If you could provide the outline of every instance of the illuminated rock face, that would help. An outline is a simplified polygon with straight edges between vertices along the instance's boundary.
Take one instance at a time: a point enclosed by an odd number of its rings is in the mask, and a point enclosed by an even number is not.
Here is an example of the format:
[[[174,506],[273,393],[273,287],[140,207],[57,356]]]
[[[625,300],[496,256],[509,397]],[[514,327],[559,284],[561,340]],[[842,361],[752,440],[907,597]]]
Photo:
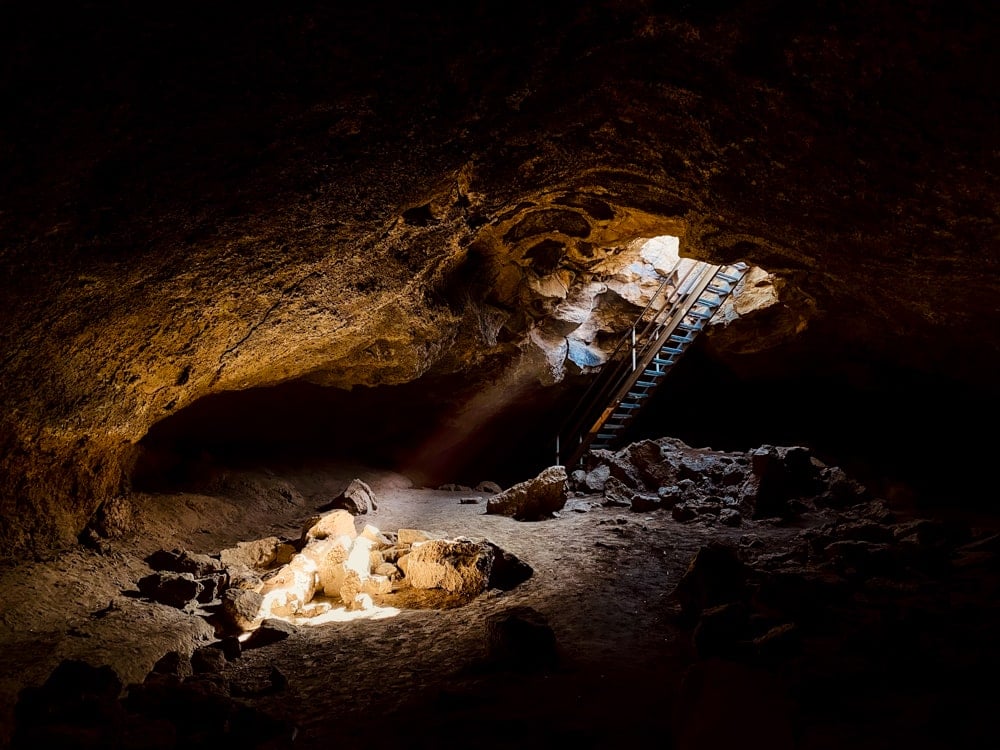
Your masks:
[[[136,444],[154,424],[210,394],[301,380],[340,388],[412,382],[426,375],[461,373],[480,378],[519,363],[554,381],[567,357],[582,368],[601,360],[603,347],[552,331],[582,290],[603,283],[618,297],[636,294],[635,282],[602,276],[600,268],[640,238],[677,235],[682,255],[718,262],[743,260],[775,274],[768,312],[728,327],[708,343],[713,356],[738,371],[824,366],[860,379],[877,378],[883,363],[960,383],[963,391],[995,396],[998,345],[993,148],[986,135],[997,131],[988,71],[998,67],[985,2],[912,15],[885,1],[819,13],[766,3],[644,4],[610,2],[566,12],[539,2],[507,13],[474,3],[458,11],[411,6],[356,10],[350,18],[327,6],[216,18],[142,19],[112,12],[19,17],[2,93],[12,115],[0,122],[3,324],[0,331],[0,545],[6,555],[71,543],[89,522],[122,528]],[[63,57],[54,25],[68,32],[80,53]]]

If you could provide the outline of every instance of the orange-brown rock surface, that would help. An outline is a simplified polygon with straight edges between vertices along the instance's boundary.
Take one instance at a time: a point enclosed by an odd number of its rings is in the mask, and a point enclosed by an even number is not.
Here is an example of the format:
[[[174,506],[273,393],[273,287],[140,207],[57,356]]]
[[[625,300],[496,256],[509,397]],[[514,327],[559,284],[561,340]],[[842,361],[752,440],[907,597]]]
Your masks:
[[[548,314],[544,290],[586,282],[601,264],[636,240],[666,234],[679,236],[681,255],[719,262],[743,260],[770,272],[780,302],[711,338],[710,357],[737,372],[824,371],[856,384],[875,381],[884,364],[957,389],[926,392],[925,410],[944,410],[953,394],[989,404],[997,383],[996,90],[988,71],[998,69],[995,12],[988,2],[822,4],[743,2],[466,3],[459,8],[395,2],[350,7],[304,3],[251,13],[237,3],[176,4],[161,13],[119,2],[48,11],[40,5],[4,8],[0,132],[0,286],[3,290],[0,362],[0,545],[5,556],[71,543],[89,522],[114,530],[128,525],[127,498],[139,441],[158,423],[206,396],[298,381],[344,389],[458,375],[474,386],[525,360],[531,327]],[[392,432],[376,414],[363,430]]]

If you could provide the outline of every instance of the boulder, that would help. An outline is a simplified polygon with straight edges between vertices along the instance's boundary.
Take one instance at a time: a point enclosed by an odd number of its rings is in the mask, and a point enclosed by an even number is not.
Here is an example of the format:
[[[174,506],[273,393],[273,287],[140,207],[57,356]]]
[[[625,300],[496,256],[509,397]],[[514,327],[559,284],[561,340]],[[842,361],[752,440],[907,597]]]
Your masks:
[[[520,483],[487,499],[486,513],[510,516],[521,521],[533,521],[551,517],[553,513],[563,508],[567,498],[567,474],[564,466],[553,466],[546,469],[534,478]]]
[[[221,563],[227,568],[243,565],[255,570],[267,570],[277,565],[286,564],[294,553],[294,548],[277,537],[272,536],[256,540],[238,543],[235,547],[222,550],[220,554]]]
[[[414,588],[421,589],[439,588],[452,593],[474,595],[486,590],[490,582],[495,555],[493,546],[487,542],[460,539],[455,541],[441,540],[432,540],[421,544],[406,556],[405,570],[407,583]]]
[[[354,478],[343,492],[324,506],[322,510],[340,509],[345,510],[353,516],[366,514],[377,509],[377,498],[371,487],[362,480]]]
[[[325,539],[329,537],[347,536],[352,540],[357,536],[357,532],[353,515],[346,509],[337,509],[323,515],[314,521],[306,530],[304,535],[307,543],[312,539]]]
[[[230,588],[223,593],[221,599],[222,604],[221,610],[224,619],[235,631],[242,632],[254,629],[260,623],[263,598],[261,594],[249,589]]]

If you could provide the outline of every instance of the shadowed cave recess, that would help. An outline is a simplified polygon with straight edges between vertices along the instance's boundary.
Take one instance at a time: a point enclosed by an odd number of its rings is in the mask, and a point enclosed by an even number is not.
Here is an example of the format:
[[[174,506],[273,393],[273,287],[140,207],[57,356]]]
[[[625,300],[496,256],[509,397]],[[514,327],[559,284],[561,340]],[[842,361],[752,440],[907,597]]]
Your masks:
[[[203,748],[439,747],[467,734],[485,748],[626,747],[661,739],[669,750],[997,747],[992,678],[999,666],[1000,518],[992,472],[1000,381],[1000,252],[997,247],[1000,17],[985,0],[876,0],[860,3],[772,0],[410,3],[277,3],[252,11],[233,1],[161,4],[110,0],[72,5],[13,2],[0,6],[0,691],[0,750],[45,746]],[[703,263],[746,272],[610,450],[587,453],[587,471],[560,473],[554,438],[651,300],[681,298],[687,272]],[[429,561],[462,583],[402,592],[422,606],[383,606],[423,574],[399,561],[424,546],[461,560]],[[504,505],[536,496],[555,505],[529,516]],[[302,613],[340,610],[345,618],[312,625]],[[233,632],[214,628],[226,606]],[[517,573],[501,586],[492,565]]]

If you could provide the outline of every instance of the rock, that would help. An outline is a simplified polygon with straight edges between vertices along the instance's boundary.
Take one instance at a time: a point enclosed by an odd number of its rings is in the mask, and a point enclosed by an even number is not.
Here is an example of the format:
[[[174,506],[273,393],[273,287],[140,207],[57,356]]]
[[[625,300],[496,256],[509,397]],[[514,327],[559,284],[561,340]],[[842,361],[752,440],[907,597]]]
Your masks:
[[[464,497],[459,499],[459,504],[478,504],[481,502],[481,498],[477,497]]]
[[[674,590],[673,595],[680,604],[684,616],[690,619],[695,618],[708,608],[741,600],[747,593],[746,584],[750,571],[739,558],[735,548],[721,542],[713,541],[700,549],[692,559]]]
[[[562,510],[568,512],[575,512],[582,513],[591,511],[591,510],[598,505],[595,502],[586,500],[572,498],[567,500]]]
[[[151,672],[159,674],[167,674],[185,677],[193,673],[190,657],[176,650],[172,650],[161,656],[154,665]]]
[[[604,491],[606,481],[610,476],[610,467],[605,464],[601,464],[585,474],[584,485],[588,490],[599,493]]]
[[[693,507],[686,503],[676,503],[671,510],[671,514],[673,519],[680,522],[687,522],[695,519],[698,515]]]
[[[437,489],[440,491],[469,492],[473,491],[471,487],[464,485],[452,483],[441,484]]]
[[[603,491],[604,497],[604,504],[608,506],[625,507],[630,507],[634,490],[630,488],[623,482],[615,477],[611,476],[606,480]]]
[[[204,646],[195,649],[191,656],[191,665],[192,669],[195,674],[201,674],[208,673],[221,674],[225,668],[226,664],[226,657],[221,649],[210,646]]]
[[[345,536],[352,540],[358,536],[353,515],[346,509],[337,509],[323,515],[307,528],[304,535],[306,540],[315,539],[325,539],[329,537]]]
[[[487,501],[486,513],[510,516],[519,521],[535,521],[550,517],[555,512],[563,508],[567,498],[567,475],[564,466],[553,466],[546,469],[533,479],[527,480],[491,497]]]
[[[631,498],[631,510],[638,512],[647,512],[657,510],[661,507],[661,501],[658,495],[653,495],[646,493],[634,493]]]
[[[752,509],[753,518],[787,517],[794,514],[789,502],[804,497],[813,497],[824,488],[819,478],[820,469],[812,462],[808,449],[796,446],[788,447],[777,447],[764,444],[750,453],[752,473],[740,490],[740,500]]]
[[[474,491],[483,493],[496,494],[502,492],[502,487],[497,483],[490,481],[483,481],[475,486]]]
[[[294,551],[292,547],[277,537],[267,537],[261,539],[238,543],[235,547],[222,550],[220,554],[220,561],[227,569],[241,564],[258,571],[270,569],[276,565],[283,564],[282,559],[286,562]]]
[[[283,620],[272,618],[266,618],[261,623],[243,643],[244,651],[267,646],[285,639],[296,632],[297,628],[293,625]]]
[[[147,556],[145,562],[156,571],[166,571],[180,573],[189,573],[198,578],[204,577],[221,572],[226,568],[221,560],[202,554],[192,553],[182,549],[176,549],[169,551],[161,549]]]
[[[233,635],[223,637],[217,642],[211,645],[212,647],[220,649],[224,655],[227,661],[233,661],[239,658],[242,653],[242,645],[238,637]]]
[[[412,529],[399,529],[397,532],[397,540],[399,544],[407,546],[430,540],[433,537],[427,532],[422,530]]]
[[[490,614],[486,619],[486,657],[489,663],[497,667],[527,672],[543,672],[555,670],[561,661],[554,632],[543,615],[531,607],[519,606]]]
[[[262,616],[261,611],[264,599],[262,595],[250,589],[240,589],[230,588],[225,591],[221,598],[221,611],[225,620],[232,628],[239,632],[244,632],[254,629],[259,623]]]
[[[12,744],[12,748],[89,748],[118,747],[120,728],[125,723],[126,713],[119,700],[123,687],[122,681],[110,666],[94,667],[81,660],[69,659],[61,662],[40,687],[30,686],[21,690],[14,711],[16,723]]]
[[[377,498],[370,486],[362,480],[354,478],[343,492],[324,506],[322,510],[341,509],[355,516],[366,514],[377,509]]]
[[[504,550],[489,540],[483,540],[493,550],[493,562],[487,586],[491,589],[511,590],[530,578],[534,572],[531,566],[521,560],[513,554]]]
[[[203,584],[195,580],[193,575],[189,573],[157,572],[142,578],[136,583],[141,594],[155,601],[180,609],[197,600],[204,588]]]
[[[289,564],[279,569],[273,574],[265,578],[261,593],[263,597],[261,609],[264,616],[274,615],[286,617],[296,614],[311,600],[320,587],[320,579],[317,562],[308,555],[298,554]]]
[[[742,516],[738,511],[732,508],[722,508],[719,512],[719,521],[724,525],[732,527],[737,527],[741,525],[742,521]]]
[[[421,589],[440,588],[448,592],[472,595],[480,593],[488,587],[491,577],[494,560],[494,549],[489,543],[469,540],[432,540],[419,545],[406,557],[405,570],[407,583],[414,588]]]

